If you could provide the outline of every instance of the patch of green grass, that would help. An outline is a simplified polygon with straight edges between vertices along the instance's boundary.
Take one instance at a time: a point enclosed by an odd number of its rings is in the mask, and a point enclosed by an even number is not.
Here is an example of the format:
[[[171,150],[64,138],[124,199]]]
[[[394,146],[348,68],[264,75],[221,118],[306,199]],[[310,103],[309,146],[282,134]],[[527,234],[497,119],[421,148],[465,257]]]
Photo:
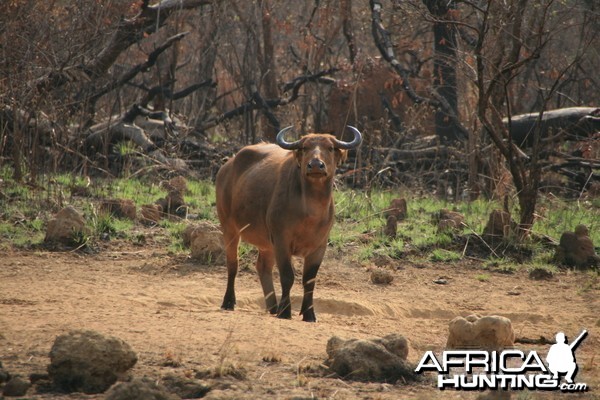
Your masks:
[[[488,274],[483,273],[475,276],[475,279],[481,282],[487,282],[490,280],[491,276]]]
[[[594,206],[593,202],[586,202],[574,200],[565,200],[553,197],[544,197],[539,200],[536,214],[538,216],[533,227],[534,233],[545,235],[554,238],[557,242],[564,231],[573,231],[577,225],[582,224],[589,228],[590,237],[597,247],[600,243],[600,206]]]
[[[89,203],[87,206],[83,207],[86,217],[86,222],[89,232],[90,237],[85,240],[90,241],[101,239],[118,237],[123,238],[128,238],[134,226],[134,222],[128,219],[117,218],[114,216],[107,213],[98,213],[96,209]]]
[[[55,182],[56,185],[66,187],[75,185],[84,186],[88,184],[87,178],[83,176],[78,175],[66,174],[58,174],[49,179]]]
[[[216,212],[216,196],[214,184],[208,181],[188,180],[188,193],[186,193],[184,197],[186,204],[188,204],[192,213],[197,214],[198,218],[209,220],[216,223],[218,220]]]
[[[451,262],[460,260],[463,256],[459,253],[454,251],[447,250],[442,248],[436,248],[431,251],[430,256],[430,260],[436,262]]]
[[[484,228],[488,221],[490,213],[494,210],[498,209],[502,209],[502,205],[498,202],[482,199],[478,199],[471,202],[462,202],[454,205],[457,211],[461,213],[465,218],[466,232],[470,233],[474,232],[480,234],[483,232]]]
[[[550,263],[540,261],[540,260],[535,259],[530,263],[529,263],[522,265],[522,268],[526,269],[527,271],[531,271],[535,269],[540,269],[545,270],[553,274],[559,272],[559,268],[555,265]]]
[[[138,147],[132,142],[130,141],[122,141],[117,144],[116,149],[117,153],[123,157],[128,156],[135,155],[139,153]]]
[[[450,246],[453,242],[452,236],[446,233],[438,233],[436,227],[425,215],[421,215],[419,220],[415,223],[409,222],[400,225],[398,232],[404,237],[410,238],[410,243],[418,249],[425,251],[434,248]]]
[[[16,224],[8,222],[0,222],[0,250],[6,251],[12,246],[19,248],[25,247],[42,241],[45,235],[43,228],[43,221],[39,220],[27,221],[22,224]]]
[[[419,198],[411,198],[392,191],[373,190],[368,192],[353,191],[340,191],[335,193],[336,203],[336,222],[330,236],[330,243],[334,248],[341,250],[347,245],[360,246],[358,258],[363,261],[374,255],[384,254],[394,258],[400,257],[403,253],[407,244],[411,247],[426,252],[433,248],[450,246],[454,240],[451,235],[444,233],[437,234],[437,228],[432,222],[432,215],[442,208],[451,208],[447,203],[431,197]],[[384,212],[390,205],[392,199],[405,197],[407,201],[407,218],[399,222],[397,228],[397,239],[391,240],[384,237],[382,233],[385,225]],[[362,241],[363,236],[368,239]]]
[[[183,232],[187,226],[186,221],[178,220],[174,220],[164,219],[159,222],[159,226],[163,228],[167,231],[167,236],[169,239],[169,243],[168,248],[170,252],[177,254],[189,251],[183,244]]]
[[[492,272],[508,274],[514,273],[522,268],[522,266],[511,261],[506,259],[500,258],[492,257],[485,261],[482,265],[482,270],[488,270]]]
[[[363,244],[359,248],[357,252],[357,258],[359,262],[366,262],[380,256],[385,256],[394,259],[400,258],[402,254],[404,246],[404,242],[400,239],[388,240],[384,238],[378,238]]]
[[[102,185],[105,189],[105,196],[109,198],[117,198],[133,200],[138,206],[145,204],[151,204],[160,198],[165,197],[166,191],[159,186],[160,182],[148,179],[115,179],[113,180],[107,181]]]

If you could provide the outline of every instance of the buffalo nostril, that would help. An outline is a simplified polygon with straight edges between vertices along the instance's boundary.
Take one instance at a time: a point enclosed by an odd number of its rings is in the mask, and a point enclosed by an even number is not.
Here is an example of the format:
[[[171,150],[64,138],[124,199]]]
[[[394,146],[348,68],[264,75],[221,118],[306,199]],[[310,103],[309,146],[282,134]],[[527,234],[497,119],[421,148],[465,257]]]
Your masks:
[[[312,159],[311,161],[307,163],[307,168],[309,173],[310,172],[317,171],[322,172],[326,170],[326,166],[324,162],[322,160],[316,159]]]

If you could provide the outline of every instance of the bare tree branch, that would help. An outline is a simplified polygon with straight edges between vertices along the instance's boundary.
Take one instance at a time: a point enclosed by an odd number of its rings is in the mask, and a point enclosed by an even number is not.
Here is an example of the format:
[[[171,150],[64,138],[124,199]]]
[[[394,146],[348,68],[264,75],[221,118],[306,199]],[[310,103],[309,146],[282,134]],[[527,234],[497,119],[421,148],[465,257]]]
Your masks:
[[[186,9],[191,9],[205,5],[212,4],[212,0],[164,0],[154,5],[148,6],[146,1],[142,6],[140,13],[132,19],[123,19],[119,24],[108,45],[91,61],[84,68],[90,77],[96,77],[104,75],[113,64],[121,53],[127,49],[133,44],[138,42],[143,38],[145,34],[151,34],[156,32],[174,12]]]
[[[330,84],[334,81],[326,79],[326,75],[330,75],[338,71],[337,67],[313,74],[300,76],[287,83],[283,87],[284,94],[291,91],[289,96],[285,98],[273,99],[263,99],[257,90],[252,92],[250,100],[232,110],[226,112],[214,118],[208,120],[201,124],[196,134],[219,124],[226,120],[228,120],[244,114],[250,111],[261,109],[268,110],[286,105],[296,100],[299,96],[299,90],[306,82],[312,82]]]
[[[402,87],[412,101],[417,104],[426,104],[435,108],[441,109],[447,117],[451,119],[459,134],[464,139],[468,138],[469,134],[467,130],[462,124],[457,114],[446,100],[432,89],[433,98],[428,98],[418,95],[411,86],[409,81],[410,71],[402,67],[396,56],[390,35],[383,24],[381,14],[383,7],[380,0],[370,0],[370,4],[372,17],[372,33],[376,45],[384,59],[391,65],[401,78],[401,83]]]
[[[93,106],[98,99],[113,90],[124,85],[131,80],[141,72],[146,72],[157,62],[159,55],[172,46],[176,42],[180,40],[188,34],[188,32],[183,32],[169,38],[162,44],[149,54],[146,61],[135,66],[117,79],[107,84],[89,97],[89,103]],[[80,101],[84,99],[79,98]]]

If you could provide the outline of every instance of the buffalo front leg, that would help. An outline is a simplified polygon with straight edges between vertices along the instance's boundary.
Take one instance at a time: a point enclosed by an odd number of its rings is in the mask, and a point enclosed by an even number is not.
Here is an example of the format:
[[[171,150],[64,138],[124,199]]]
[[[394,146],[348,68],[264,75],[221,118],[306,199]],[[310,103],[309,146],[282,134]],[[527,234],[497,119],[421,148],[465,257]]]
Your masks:
[[[274,314],[277,312],[277,300],[273,282],[272,274],[273,266],[276,263],[272,252],[260,250],[256,266],[263,291],[267,310],[269,313]]]
[[[238,252],[239,236],[224,235],[224,238],[226,250],[227,278],[227,287],[221,308],[225,310],[233,310],[236,303],[235,290],[235,281],[238,270]]]
[[[305,258],[304,263],[303,275],[302,280],[304,292],[302,304],[300,313],[303,317],[303,321],[310,322],[316,322],[316,318],[313,301],[313,295],[316,282],[316,277],[324,256],[326,247],[324,246]]]
[[[276,259],[280,275],[280,280],[282,292],[281,298],[277,310],[277,317],[284,319],[291,319],[291,305],[290,294],[294,281],[294,271],[290,254],[277,254]]]

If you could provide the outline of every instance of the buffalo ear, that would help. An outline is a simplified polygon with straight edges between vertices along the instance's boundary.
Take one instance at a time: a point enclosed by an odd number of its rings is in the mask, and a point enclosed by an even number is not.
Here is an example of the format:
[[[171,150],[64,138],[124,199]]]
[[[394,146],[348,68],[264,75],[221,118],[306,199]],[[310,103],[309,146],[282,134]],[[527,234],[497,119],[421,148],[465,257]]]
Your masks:
[[[337,149],[336,147],[335,152],[337,163],[337,165],[341,165],[342,163],[346,161],[347,157],[347,150]]]

